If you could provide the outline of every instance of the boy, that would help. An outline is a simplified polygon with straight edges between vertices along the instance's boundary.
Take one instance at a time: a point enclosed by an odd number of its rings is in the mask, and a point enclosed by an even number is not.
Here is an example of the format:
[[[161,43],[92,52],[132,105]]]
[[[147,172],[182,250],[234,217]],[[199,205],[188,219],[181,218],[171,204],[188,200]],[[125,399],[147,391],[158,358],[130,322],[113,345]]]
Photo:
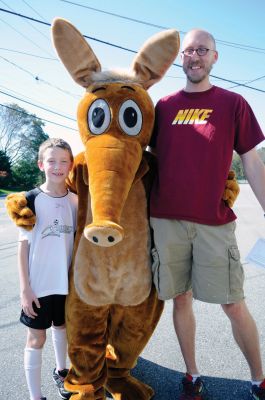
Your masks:
[[[64,399],[70,398],[71,394],[64,389],[63,381],[67,374],[66,364],[67,346],[64,313],[65,298],[68,293],[68,269],[71,261],[76,223],[77,201],[77,196],[67,190],[65,181],[73,164],[73,156],[70,146],[61,139],[47,139],[39,148],[38,166],[45,175],[45,181],[41,186],[30,191],[26,195],[29,205],[36,215],[36,223],[31,233],[20,227],[19,233],[18,260],[21,301],[22,308],[20,320],[28,329],[26,345],[24,352],[24,365],[27,383],[30,395],[30,400],[46,400],[41,393],[41,361],[42,351],[46,338],[46,329],[51,328],[56,361],[56,367],[53,372],[53,378],[58,388],[60,396]]]

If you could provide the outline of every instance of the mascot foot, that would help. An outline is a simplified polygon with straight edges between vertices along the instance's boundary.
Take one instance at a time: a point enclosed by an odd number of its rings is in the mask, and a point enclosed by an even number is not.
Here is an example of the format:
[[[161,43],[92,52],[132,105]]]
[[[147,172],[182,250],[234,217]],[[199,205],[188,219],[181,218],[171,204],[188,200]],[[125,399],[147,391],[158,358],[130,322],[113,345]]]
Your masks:
[[[106,397],[95,397],[94,395],[86,394],[73,394],[70,398],[70,400],[96,400],[94,399],[101,400],[106,399]]]
[[[103,395],[98,394],[96,395],[92,393],[73,393],[70,398],[70,400],[106,400],[105,394]]]
[[[70,398],[70,400],[93,400],[97,399],[100,400],[107,399],[104,397],[95,397],[94,395],[90,394],[84,394],[80,393],[78,394],[72,394]]]
[[[114,400],[149,400],[154,396],[154,392],[152,388],[142,382],[131,376],[126,376],[128,377],[109,378],[105,387],[112,396]]]
[[[101,387],[95,392],[92,387],[92,385],[85,385],[71,384],[68,380],[68,378],[65,379],[64,384],[65,389],[72,393],[70,400],[106,400],[105,389]]]

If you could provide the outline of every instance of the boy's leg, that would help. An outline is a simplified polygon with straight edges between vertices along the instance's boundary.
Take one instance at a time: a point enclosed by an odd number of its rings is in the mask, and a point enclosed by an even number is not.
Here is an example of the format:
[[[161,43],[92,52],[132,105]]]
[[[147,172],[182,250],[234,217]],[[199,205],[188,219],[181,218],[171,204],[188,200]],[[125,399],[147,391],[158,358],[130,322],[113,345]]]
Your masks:
[[[55,354],[56,362],[56,370],[63,370],[66,368],[67,346],[67,341],[65,323],[65,307],[66,295],[59,295],[55,294],[50,297],[50,308],[49,313],[51,313],[52,327],[51,325],[52,340]]]
[[[52,317],[53,324],[51,327],[52,339],[55,355],[56,362],[56,366],[53,371],[53,379],[58,389],[60,397],[67,400],[71,397],[71,393],[67,391],[64,387],[64,382],[66,377],[68,373],[68,369],[66,369],[67,347],[67,340],[65,324],[65,303],[66,295],[51,295],[52,313]]]
[[[30,395],[30,400],[38,400],[42,398],[41,391],[41,375],[42,353],[42,349],[46,339],[46,331],[28,328],[27,341],[26,346],[24,352],[24,366],[27,384]]]
[[[66,369],[67,346],[67,341],[65,324],[61,326],[52,326],[51,329],[53,346],[55,355],[56,363],[56,372],[61,371]]]
[[[221,306],[229,318],[231,322],[233,334],[234,338],[245,357],[248,363],[250,369],[251,375],[253,381],[262,381],[264,378],[260,351],[259,338],[257,328],[255,323],[248,309],[244,300],[241,301],[241,302],[233,304],[226,304]]]

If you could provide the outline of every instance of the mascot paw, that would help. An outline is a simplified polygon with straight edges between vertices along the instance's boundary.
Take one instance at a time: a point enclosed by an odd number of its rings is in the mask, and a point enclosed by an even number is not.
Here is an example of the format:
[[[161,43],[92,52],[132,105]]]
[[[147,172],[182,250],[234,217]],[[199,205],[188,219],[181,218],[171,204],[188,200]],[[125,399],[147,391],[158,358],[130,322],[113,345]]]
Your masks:
[[[16,193],[8,195],[6,199],[5,204],[8,213],[13,222],[18,226],[22,227],[27,230],[31,231],[36,222],[36,218],[35,216],[29,207],[27,207],[27,200],[24,193],[22,192],[20,193]]]
[[[114,400],[149,400],[154,396],[154,392],[152,388],[142,382],[131,376],[119,378],[108,378],[106,386],[107,391],[111,394]]]
[[[230,208],[232,208],[236,199],[237,198],[240,191],[239,185],[236,179],[235,172],[232,170],[230,170],[226,182],[225,190],[222,198]]]

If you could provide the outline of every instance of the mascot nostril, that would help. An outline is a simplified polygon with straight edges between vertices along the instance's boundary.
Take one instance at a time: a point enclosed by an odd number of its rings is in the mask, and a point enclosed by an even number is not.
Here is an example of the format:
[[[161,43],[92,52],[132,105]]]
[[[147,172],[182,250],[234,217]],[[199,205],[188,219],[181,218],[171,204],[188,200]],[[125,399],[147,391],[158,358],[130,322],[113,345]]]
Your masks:
[[[88,225],[84,228],[84,239],[97,246],[98,247],[112,247],[116,245],[123,240],[124,234],[124,230],[117,224],[111,223],[113,224],[107,223],[104,225],[103,221],[96,225],[92,224]]]
[[[101,245],[99,238],[95,236],[93,236],[92,239],[93,242],[97,244]],[[114,245],[115,239],[113,236],[109,236],[108,235],[107,240],[109,243],[113,243]]]

